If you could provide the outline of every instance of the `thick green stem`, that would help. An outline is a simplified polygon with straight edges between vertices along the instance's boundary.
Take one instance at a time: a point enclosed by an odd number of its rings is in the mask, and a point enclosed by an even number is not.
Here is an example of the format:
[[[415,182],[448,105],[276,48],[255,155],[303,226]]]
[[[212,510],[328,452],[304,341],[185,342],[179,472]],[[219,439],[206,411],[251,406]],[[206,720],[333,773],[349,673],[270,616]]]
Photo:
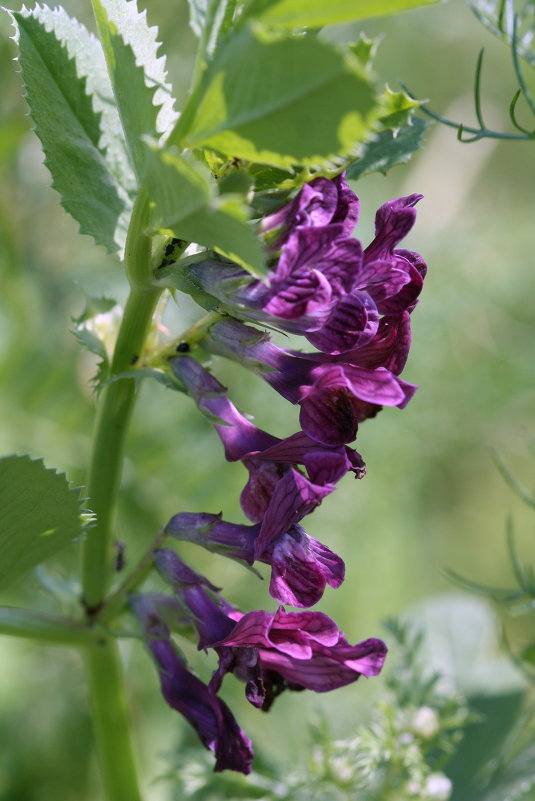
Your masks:
[[[112,572],[111,546],[117,493],[120,483],[124,444],[136,394],[136,381],[130,378],[120,378],[105,386],[100,396],[88,483],[89,504],[96,517],[96,523],[89,533],[84,547],[82,571],[83,601],[89,615],[93,616],[102,605]],[[85,648],[96,742],[106,794],[109,801],[141,801],[137,780],[119,655],[116,642],[104,637],[97,646]],[[133,211],[126,246],[126,270],[131,286],[113,356],[110,374],[112,379],[130,368],[141,356],[161,290],[151,286],[152,274],[150,239],[144,233],[147,227],[149,207],[145,192],[140,192]]]
[[[127,707],[124,692],[124,685],[117,645],[113,640],[107,639],[100,644],[85,650],[86,662],[89,679],[93,720],[98,756],[105,790],[110,801],[141,801],[133,752],[129,734]]]
[[[124,442],[135,400],[136,382],[132,379],[120,379],[109,384],[103,389],[99,404],[88,485],[89,506],[96,516],[96,523],[90,530],[85,544],[83,562],[83,598],[86,608],[90,611],[97,610],[103,600],[111,574],[111,542],[116,498],[120,480]],[[112,376],[127,370],[139,359],[158,299],[162,291],[133,286],[129,295],[119,333],[111,369]]]

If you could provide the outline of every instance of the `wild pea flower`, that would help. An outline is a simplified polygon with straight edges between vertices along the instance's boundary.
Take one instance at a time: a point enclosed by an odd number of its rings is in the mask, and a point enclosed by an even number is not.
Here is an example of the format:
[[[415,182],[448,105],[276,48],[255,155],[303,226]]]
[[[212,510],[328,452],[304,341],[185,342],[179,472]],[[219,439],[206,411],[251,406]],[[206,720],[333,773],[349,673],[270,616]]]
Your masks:
[[[371,638],[354,646],[350,645],[333,620],[321,612],[286,612],[282,606],[275,614],[258,610],[245,614],[231,607],[219,597],[207,592],[207,581],[188,569],[173,550],[161,549],[154,558],[161,574],[192,614],[192,621],[199,634],[199,648],[212,647],[219,655],[219,664],[210,683],[211,690],[218,691],[225,673],[232,672],[246,682],[246,696],[253,705],[267,710],[276,696],[285,689],[297,690],[310,689],[316,692],[325,692],[355,682],[362,674],[367,677],[377,675],[381,670],[388,649],[381,640]]]
[[[358,218],[358,200],[341,175],[333,182],[320,178],[303,188],[296,198],[264,223],[264,230],[282,229],[271,248],[281,248],[277,262],[269,274],[267,284],[252,280],[240,268],[212,259],[202,260],[188,267],[189,279],[206,293],[218,299],[230,313],[243,319],[264,322],[289,332],[303,334],[312,344],[325,353],[340,354],[367,344],[377,333],[381,314],[396,314],[414,309],[427,267],[419,254],[395,248],[413,226],[415,218],[414,206],[423,196],[415,194],[389,202],[379,209],[376,216],[376,237],[364,251],[359,241],[349,236]]]
[[[345,571],[343,560],[325,545],[308,535],[298,522],[311,507],[303,477],[292,468],[279,482],[262,522],[251,526],[234,524],[223,521],[219,515],[182,513],[174,516],[167,525],[166,532],[177,539],[192,541],[210,550],[235,559],[240,559],[251,565],[257,560],[271,566],[270,595],[279,602],[301,607],[310,607],[320,600],[327,584],[336,589],[343,583]]]
[[[253,756],[251,742],[240,728],[226,704],[206,685],[190,672],[172,642],[169,628],[163,620],[160,607],[155,601],[153,596],[134,596],[131,602],[132,609],[141,626],[146,645],[152,655],[158,669],[163,697],[170,706],[181,714],[195,729],[203,745],[215,754],[216,760],[214,771],[220,771],[227,769],[235,770],[246,774],[250,772]]]
[[[377,210],[375,238],[366,249],[350,236],[358,218],[359,202],[341,175],[333,181],[320,177],[305,186],[291,202],[261,223],[272,266],[265,284],[217,256],[198,255],[181,263],[192,292],[211,309],[218,305],[233,316],[215,321],[197,342],[208,352],[235,360],[258,374],[288,401],[299,406],[300,430],[284,440],[258,428],[232,404],[220,382],[192,356],[177,355],[168,360],[170,368],[216,430],[228,461],[241,461],[250,475],[239,500],[251,524],[235,524],[211,513],[178,513],[167,523],[166,534],[253,565],[257,560],[271,566],[270,593],[277,602],[302,608],[298,612],[254,610],[245,614],[226,603],[213,584],[186,566],[173,550],[161,549],[155,555],[156,566],[175,594],[175,599],[198,633],[198,648],[215,650],[219,661],[208,687],[201,683],[198,690],[205,712],[202,724],[188,704],[184,688],[195,692],[190,674],[171,643],[165,622],[149,622],[141,600],[138,605],[148,644],[157,661],[165,697],[193,723],[206,745],[216,752],[217,764],[246,772],[251,764],[248,742],[216,695],[227,672],[246,682],[246,696],[253,705],[266,711],[284,689],[324,692],[381,672],[387,646],[375,637],[352,646],[331,619],[319,612],[302,610],[319,602],[327,585],[337,589],[344,580],[345,565],[340,557],[305,532],[300,523],[335,489],[335,483],[350,471],[359,479],[366,471],[360,455],[347,444],[355,439],[359,423],[375,415],[383,406],[405,407],[417,388],[400,379],[411,343],[410,320],[427,270],[420,255],[396,247],[413,225],[418,194],[391,201]],[[318,350],[305,353],[276,346],[267,334],[242,322],[264,322],[280,330],[301,334]],[[220,735],[228,727],[235,760],[221,750]]]
[[[235,320],[222,320],[212,326],[203,343],[209,351],[235,360],[255,371],[285,398],[301,407],[300,422],[303,431],[312,439],[326,446],[344,445],[355,438],[359,422],[375,414],[382,405],[405,407],[417,388],[400,379],[393,371],[382,365],[382,359],[391,364],[394,348],[407,348],[407,315],[402,315],[406,325],[401,325],[401,316],[392,326],[403,341],[395,341],[385,348],[384,341],[386,325],[365,347],[353,349],[342,356],[335,357],[324,354],[307,354],[287,351],[271,343],[269,337]],[[403,365],[404,359],[400,352],[398,363]],[[362,352],[362,364],[359,357]]]

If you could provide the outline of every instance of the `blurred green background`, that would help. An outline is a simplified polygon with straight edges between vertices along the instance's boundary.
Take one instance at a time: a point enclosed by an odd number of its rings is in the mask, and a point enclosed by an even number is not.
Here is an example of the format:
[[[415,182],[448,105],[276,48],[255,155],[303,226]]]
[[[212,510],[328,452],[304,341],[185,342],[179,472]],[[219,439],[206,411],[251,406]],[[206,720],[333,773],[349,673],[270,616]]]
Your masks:
[[[534,405],[535,287],[533,205],[535,162],[532,143],[487,141],[461,146],[451,129],[434,126],[423,149],[409,165],[364,178],[353,187],[362,200],[362,217],[356,232],[365,245],[371,238],[376,207],[397,196],[421,191],[417,225],[403,246],[422,252],[430,268],[421,303],[413,316],[413,349],[403,377],[421,386],[407,410],[390,409],[362,426],[356,443],[368,466],[368,476],[358,484],[348,477],[308,522],[307,530],[339,552],[347,564],[347,581],[337,592],[327,591],[320,608],[335,617],[352,642],[381,634],[380,622],[426,596],[452,588],[440,571],[447,566],[473,579],[498,585],[513,584],[504,542],[505,516],[512,511],[521,553],[529,558],[534,519],[505,485],[491,459],[492,448],[498,450],[525,486],[532,487],[535,454]],[[90,354],[80,352],[70,329],[88,294],[125,298],[125,284],[118,262],[93,246],[59,206],[26,113],[6,14],[0,18],[0,380],[0,453],[30,453],[67,474],[72,483],[82,485],[90,447],[94,400],[87,383],[95,368]],[[0,649],[0,801],[93,801],[99,797],[82,664],[78,654],[5,638]],[[131,564],[171,515],[179,511],[223,512],[225,519],[243,523],[238,498],[246,476],[242,466],[225,464],[216,435],[187,398],[148,383],[142,390],[129,441],[118,534],[127,544],[127,559]],[[478,49],[487,48],[482,94],[490,127],[507,128],[507,107],[516,87],[508,50],[485,31],[461,0],[451,0],[438,6],[331,32],[335,38],[384,33],[376,64],[378,79],[396,89],[400,79],[437,111],[473,124],[471,88]],[[266,717],[246,704],[242,688],[229,677],[223,693],[269,765],[291,766],[302,752],[307,722],[318,708],[329,714],[335,733],[344,734],[364,717],[381,680],[362,682],[328,696],[286,694]],[[147,801],[173,799],[172,785],[154,779],[172,769],[174,749],[189,733],[182,721],[161,702],[153,666],[136,641],[123,648]],[[298,412],[239,367],[220,362],[213,367],[243,411],[254,414],[257,424],[280,436],[296,431]],[[171,78],[180,101],[187,87],[196,42],[188,27],[186,3],[178,0],[149,0],[149,20],[160,27]],[[273,606],[264,583],[233,564],[184,548],[183,554],[226,591],[228,599],[246,609]],[[62,605],[34,577],[26,577],[1,602],[57,611]],[[74,547],[47,568],[47,579],[64,593],[66,609],[76,588],[66,578],[79,559]],[[164,322],[175,335],[198,314],[187,299],[169,309]],[[67,11],[92,26],[88,2],[65,0]],[[520,648],[530,637],[520,622],[507,622],[509,635]],[[212,664],[200,655],[201,674],[208,677]]]

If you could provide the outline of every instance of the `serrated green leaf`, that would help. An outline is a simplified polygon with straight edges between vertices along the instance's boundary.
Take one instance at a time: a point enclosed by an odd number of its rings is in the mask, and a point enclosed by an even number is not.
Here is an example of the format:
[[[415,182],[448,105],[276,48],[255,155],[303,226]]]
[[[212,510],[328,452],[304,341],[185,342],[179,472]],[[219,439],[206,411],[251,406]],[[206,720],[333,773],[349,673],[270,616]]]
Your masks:
[[[110,171],[120,186],[125,190],[128,207],[125,217],[128,218],[131,210],[131,203],[128,197],[136,188],[135,176],[130,161],[119,115],[117,109],[102,47],[98,39],[77,20],[68,16],[62,7],[51,9],[44,6],[35,8],[35,13],[48,29],[53,31],[58,39],[65,45],[70,57],[75,60],[78,75],[86,78],[87,93],[92,97],[93,106],[101,118],[101,133],[100,148],[104,155]],[[128,219],[122,224],[126,235]]]
[[[365,175],[372,172],[379,172],[384,174],[393,166],[408,162],[411,157],[423,144],[426,132],[432,123],[420,118],[414,118],[410,125],[405,125],[400,128],[396,135],[390,130],[382,131],[374,140],[364,145],[361,156],[347,168],[346,173],[349,179],[356,180]]]
[[[94,111],[91,98],[87,95],[86,79],[78,76],[76,64],[54,31],[46,28],[45,21],[50,22],[50,10],[38,8],[33,12],[25,11],[13,14],[17,31],[16,38],[19,48],[19,59],[28,102],[36,133],[41,141],[45,155],[45,162],[52,176],[53,186],[60,195],[62,205],[80,225],[80,232],[91,236],[111,252],[117,251],[121,246],[121,222],[127,203],[124,196],[109,170],[100,148],[101,132],[99,114]]]
[[[372,87],[357,59],[312,36],[279,39],[266,37],[260,30],[245,26],[238,34],[226,41],[206,70],[199,91],[192,96],[170,139],[173,143],[188,147],[208,147],[229,156],[285,168],[298,164],[314,166],[326,165],[349,153],[367,137],[379,112]]]
[[[381,106],[381,111],[379,121],[383,129],[398,130],[401,126],[409,123],[415,111],[422,103],[422,101],[417,100],[404,91],[398,92],[393,92],[387,85],[379,99]]]
[[[289,28],[300,27],[322,27],[326,25],[344,23],[368,18],[393,14],[422,6],[433,4],[439,0],[332,0],[328,3],[324,0],[252,0],[247,12],[247,16],[256,18],[268,24]]]
[[[70,544],[80,535],[81,529],[79,489],[71,489],[64,475],[45,468],[42,460],[33,460],[28,456],[11,456],[0,459],[0,507],[3,511],[0,526],[0,589],[4,588],[28,571]]]
[[[376,54],[380,41],[379,37],[371,39],[361,32],[358,41],[349,45],[350,50],[360,62],[365,67],[369,66],[373,60]]]
[[[263,272],[264,258],[260,244],[247,220],[247,210],[242,201],[232,196],[212,197],[213,191],[211,185],[199,166],[187,161],[176,152],[151,149],[149,158],[146,180],[149,195],[153,204],[151,212],[151,223],[153,231],[170,232],[176,237],[211,248],[216,248],[256,274]]]
[[[174,108],[174,101],[168,84],[164,58],[157,55],[160,45],[157,41],[157,29],[148,27],[145,11],[139,14],[136,0],[93,0],[96,20],[123,129],[137,176],[141,178],[144,171],[146,149],[141,138],[146,135],[154,137],[158,134],[166,134],[173,126],[177,118]]]

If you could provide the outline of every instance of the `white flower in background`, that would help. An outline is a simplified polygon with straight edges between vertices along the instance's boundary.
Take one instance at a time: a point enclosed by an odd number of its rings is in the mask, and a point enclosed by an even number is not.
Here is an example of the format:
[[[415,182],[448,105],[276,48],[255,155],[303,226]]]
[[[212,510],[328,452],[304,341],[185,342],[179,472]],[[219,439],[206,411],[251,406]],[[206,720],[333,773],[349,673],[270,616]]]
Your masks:
[[[427,778],[425,784],[425,797],[434,801],[448,801],[452,791],[452,784],[449,778],[442,773],[432,773]]]
[[[438,732],[440,728],[440,722],[436,711],[432,708],[428,706],[422,706],[416,710],[412,718],[410,728],[418,735],[424,739],[432,739]]]

